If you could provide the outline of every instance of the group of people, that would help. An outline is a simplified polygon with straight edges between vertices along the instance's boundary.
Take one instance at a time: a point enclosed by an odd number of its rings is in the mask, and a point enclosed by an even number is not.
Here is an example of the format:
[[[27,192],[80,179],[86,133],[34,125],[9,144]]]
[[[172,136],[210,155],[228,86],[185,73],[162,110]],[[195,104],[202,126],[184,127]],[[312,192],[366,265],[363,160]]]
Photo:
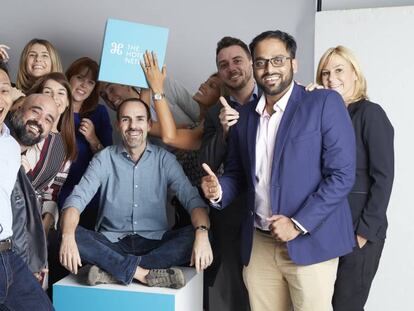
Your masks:
[[[86,263],[88,285],[107,283],[129,284],[134,281],[151,286],[182,288],[186,281],[180,266],[193,264],[198,272],[205,271],[204,308],[208,310],[363,310],[380,260],[387,229],[386,211],[391,192],[394,172],[393,128],[382,108],[368,100],[366,80],[357,61],[348,48],[340,46],[327,50],[321,58],[314,83],[305,88],[293,80],[298,68],[295,39],[286,32],[277,30],[260,33],[248,46],[238,38],[224,37],[216,44],[216,70],[192,97],[180,83],[167,76],[165,65],[160,69],[155,52],[145,52],[141,65],[150,89],[144,89],[98,81],[99,65],[87,56],[74,61],[63,75],[58,52],[49,41],[32,39],[22,51],[15,87],[10,81],[6,64],[11,50],[0,43],[0,156],[1,188],[0,241],[0,308],[24,310],[52,310],[53,306],[43,290],[48,278],[51,284],[61,276],[60,266],[75,274]],[[115,112],[120,142],[113,145],[111,121],[105,106],[99,104],[99,97]]]

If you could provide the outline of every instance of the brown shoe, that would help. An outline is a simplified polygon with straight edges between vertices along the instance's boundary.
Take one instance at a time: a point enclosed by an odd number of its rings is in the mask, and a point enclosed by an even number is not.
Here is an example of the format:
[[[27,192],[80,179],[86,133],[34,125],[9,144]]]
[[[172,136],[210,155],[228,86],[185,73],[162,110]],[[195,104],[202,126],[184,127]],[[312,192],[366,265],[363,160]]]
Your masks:
[[[95,286],[93,285],[104,284],[118,284],[119,282],[110,274],[101,269],[97,266],[93,265],[90,269],[88,273],[87,280],[88,285]]]
[[[153,287],[165,287],[169,288],[178,289],[184,286],[186,282],[182,270],[178,268],[170,268],[166,269],[151,269],[145,278],[148,286]]]

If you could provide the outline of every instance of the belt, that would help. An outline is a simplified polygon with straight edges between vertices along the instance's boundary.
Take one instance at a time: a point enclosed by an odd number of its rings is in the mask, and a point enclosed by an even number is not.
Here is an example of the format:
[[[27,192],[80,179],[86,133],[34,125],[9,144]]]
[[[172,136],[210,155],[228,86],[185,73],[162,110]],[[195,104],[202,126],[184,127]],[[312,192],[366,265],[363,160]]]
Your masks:
[[[7,251],[12,249],[12,240],[11,238],[7,238],[7,239],[0,241],[0,252]]]

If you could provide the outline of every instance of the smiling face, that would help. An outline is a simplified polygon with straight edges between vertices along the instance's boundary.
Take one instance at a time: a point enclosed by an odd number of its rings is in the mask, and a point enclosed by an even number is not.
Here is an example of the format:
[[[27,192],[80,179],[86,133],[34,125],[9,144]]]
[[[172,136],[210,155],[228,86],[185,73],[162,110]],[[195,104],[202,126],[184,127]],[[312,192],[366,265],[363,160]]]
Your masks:
[[[139,98],[140,97],[138,93],[130,86],[119,84],[111,84],[113,83],[106,85],[105,87],[102,91],[101,96],[109,107],[114,110],[116,111],[120,103],[124,100],[130,98]]]
[[[217,55],[217,65],[218,73],[220,78],[228,89],[236,91],[243,89],[250,82],[252,78],[252,64],[251,60],[246,53],[241,47],[237,45],[233,45],[222,49]]]
[[[72,98],[74,102],[84,102],[91,94],[95,87],[96,82],[93,78],[92,73],[88,68],[84,68],[81,72],[72,76],[69,81],[72,88]]]
[[[41,94],[35,94],[27,97],[22,106],[18,111],[16,111],[12,119],[12,126],[15,137],[23,146],[32,146],[48,136],[54,124],[58,117],[58,109],[53,99],[49,96]]]
[[[132,153],[137,150],[141,151],[144,150],[148,133],[151,127],[151,122],[148,118],[148,112],[143,103],[139,101],[128,101],[122,104],[118,112],[118,128],[121,134],[124,145],[126,149]]]
[[[341,95],[345,102],[348,102],[350,98],[354,95],[355,87],[355,83],[357,79],[355,72],[350,63],[340,56],[334,53],[330,58],[326,65],[322,68],[321,73],[321,80],[324,87],[337,91]]]
[[[297,63],[295,59],[287,59],[283,65],[279,67],[274,67],[268,60],[267,62],[264,68],[254,68],[254,75],[257,83],[263,90],[267,97],[273,101],[277,101],[279,99],[285,94],[293,79],[293,75],[297,70]],[[271,39],[264,39],[258,43],[254,51],[254,61],[259,60],[267,60],[280,56],[290,57],[285,45],[280,39],[269,38]]]
[[[26,69],[29,75],[33,77],[40,77],[46,74],[51,72],[52,68],[52,64],[51,59],[49,52],[45,46],[38,43],[34,43],[28,51],[26,62]]]
[[[68,96],[70,96],[67,92],[67,90],[63,85],[52,79],[50,79],[45,82],[43,89],[41,93],[47,95],[53,98],[57,106],[59,115],[61,115],[69,105],[69,100]]]
[[[201,105],[205,107],[209,107],[217,103],[221,94],[221,87],[222,83],[219,77],[212,75],[214,76],[210,76],[208,80],[201,84],[197,92],[194,94],[193,99]]]
[[[11,84],[8,76],[5,71],[4,71],[0,69],[0,130],[1,132],[3,122],[12,104],[11,91]]]

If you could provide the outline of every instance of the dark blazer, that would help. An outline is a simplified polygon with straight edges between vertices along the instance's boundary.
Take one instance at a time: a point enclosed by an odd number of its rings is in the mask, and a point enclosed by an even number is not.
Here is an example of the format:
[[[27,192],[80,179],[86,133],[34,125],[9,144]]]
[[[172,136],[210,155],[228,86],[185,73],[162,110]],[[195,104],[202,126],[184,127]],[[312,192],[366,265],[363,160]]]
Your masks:
[[[208,110],[205,116],[204,124],[204,128],[201,146],[199,150],[199,155],[200,165],[203,163],[207,163],[215,173],[219,169],[225,158],[227,151],[227,142],[223,135],[223,130],[218,116],[219,116],[222,105],[221,103],[217,103]],[[228,103],[234,108],[231,102]]]
[[[205,283],[214,288],[206,290],[205,294],[209,295],[209,306],[210,310],[232,310],[245,311],[250,310],[247,291],[244,285],[242,277],[242,271],[243,265],[241,260],[240,251],[241,237],[240,233],[241,229],[241,224],[247,213],[246,202],[246,195],[240,195],[226,209],[222,210],[210,209],[210,218],[214,257],[214,263],[205,271],[204,278]],[[202,142],[199,152],[199,159],[201,163],[207,163],[218,175],[222,170],[222,165],[226,157],[227,151],[227,141],[223,136],[223,129],[219,119],[220,111],[222,107],[222,103],[217,103],[208,110],[205,116]],[[234,108],[240,105],[228,99],[228,104]]]
[[[226,158],[227,152],[227,141],[223,135],[223,129],[219,119],[220,111],[222,107],[222,103],[217,103],[208,110],[205,117],[202,143],[199,152],[200,167],[202,163],[207,163],[216,174],[220,175],[222,172],[222,166]],[[213,236],[216,235],[216,243],[220,239],[224,239],[220,235],[230,232],[237,234],[240,232],[240,225],[242,221],[246,216],[246,199],[245,195],[241,195],[234,200],[229,208],[224,211],[215,211],[213,208],[210,212],[210,216],[212,221],[212,228]],[[229,98],[226,98],[230,106],[234,108],[241,106],[231,101]]]
[[[355,241],[350,210],[348,205],[347,196],[353,185],[355,176],[355,136],[350,119],[341,96],[334,91],[320,90],[306,92],[304,88],[295,84],[279,127],[276,139],[271,176],[270,197],[272,213],[293,217],[308,230],[309,234],[299,236],[286,244],[290,257],[297,264],[306,265],[324,261],[343,255],[352,251]],[[242,226],[242,259],[245,265],[249,262],[252,245],[255,198],[255,159],[256,135],[259,119],[255,109],[257,102],[253,104],[241,107],[239,120],[230,133],[228,151],[224,175],[219,179],[223,192],[221,205],[226,206],[242,192],[247,192],[247,205],[250,211]]]
[[[351,209],[354,227],[355,232],[371,241],[376,241],[385,239],[388,224],[386,214],[387,208],[391,193],[394,176],[394,148],[393,144],[394,132],[393,128],[383,109],[378,105],[366,100],[362,100],[348,105],[348,110],[354,127],[356,138],[357,159],[356,170],[356,179],[355,184],[349,196],[349,201]]]
[[[218,170],[225,160],[227,152],[227,141],[223,135],[223,129],[219,119],[220,110],[223,106],[219,101],[208,110],[205,116],[202,143],[199,152],[200,165],[203,163],[207,163],[215,173]],[[252,102],[256,102],[258,98],[260,98],[262,91],[255,86],[255,90],[254,90],[250,100]],[[241,105],[233,101],[227,96],[226,100],[233,109],[238,109]]]

